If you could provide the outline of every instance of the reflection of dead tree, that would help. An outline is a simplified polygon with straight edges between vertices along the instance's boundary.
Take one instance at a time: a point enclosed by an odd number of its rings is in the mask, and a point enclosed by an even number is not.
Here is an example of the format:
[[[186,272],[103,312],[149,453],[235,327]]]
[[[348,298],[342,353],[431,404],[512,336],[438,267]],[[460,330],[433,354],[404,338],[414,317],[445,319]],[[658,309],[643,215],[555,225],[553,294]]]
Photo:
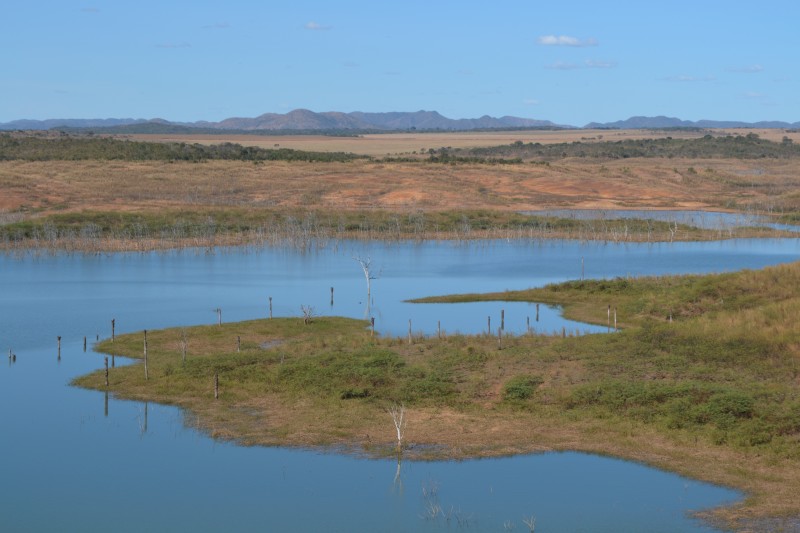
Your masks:
[[[306,326],[311,322],[314,315],[314,308],[309,305],[301,305],[301,310],[303,314],[303,321]]]
[[[402,403],[399,405],[395,403],[387,411],[392,418],[394,424],[396,429],[397,441],[397,448],[398,452],[402,451],[402,442],[404,435],[406,425],[405,414],[405,407]]]
[[[536,521],[534,516],[530,516],[530,517],[523,518],[522,521],[525,525],[529,529],[530,533],[534,533],[535,529],[535,523]]]

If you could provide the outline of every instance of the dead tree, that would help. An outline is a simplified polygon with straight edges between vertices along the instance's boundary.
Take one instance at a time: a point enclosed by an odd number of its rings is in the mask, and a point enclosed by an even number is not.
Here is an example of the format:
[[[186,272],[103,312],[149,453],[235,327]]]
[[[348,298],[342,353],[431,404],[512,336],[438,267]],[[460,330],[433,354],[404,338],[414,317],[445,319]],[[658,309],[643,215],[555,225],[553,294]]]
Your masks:
[[[303,316],[303,321],[306,326],[311,322],[314,315],[314,308],[309,305],[300,305]]]
[[[353,259],[357,261],[360,265],[363,271],[367,285],[367,295],[369,300],[371,293],[371,280],[377,279],[377,276],[373,274],[372,269],[372,261],[370,257],[363,258],[359,256],[354,256]]]
[[[392,418],[392,419],[396,429],[397,441],[397,449],[399,453],[402,449],[402,442],[404,435],[406,423],[405,416],[405,407],[402,403],[398,405],[396,403],[386,410]]]

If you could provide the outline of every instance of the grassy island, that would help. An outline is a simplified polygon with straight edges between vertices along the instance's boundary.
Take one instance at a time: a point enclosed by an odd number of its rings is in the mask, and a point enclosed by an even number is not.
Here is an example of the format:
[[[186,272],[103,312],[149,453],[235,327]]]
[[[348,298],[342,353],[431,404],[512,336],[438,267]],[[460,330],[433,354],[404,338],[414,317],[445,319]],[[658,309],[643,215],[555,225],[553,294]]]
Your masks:
[[[280,318],[148,332],[147,379],[141,363],[111,369],[107,388],[103,369],[75,380],[77,386],[110,391],[121,398],[161,402],[185,408],[194,424],[216,437],[251,445],[330,447],[376,456],[394,453],[397,439],[388,408],[404,404],[407,416],[402,456],[416,459],[491,456],[566,449],[613,455],[744,490],[748,497],[739,505],[713,511],[713,518],[740,528],[749,520],[800,515],[800,349],[800,262],[760,270],[715,275],[576,281],[523,291],[429,299],[424,301],[522,300],[561,304],[567,317],[607,325],[611,310],[616,310],[620,332],[573,337],[530,335],[497,337],[485,335],[402,339],[372,336],[366,322],[343,318]],[[141,331],[99,343],[100,352],[137,358],[143,357],[143,335]],[[215,400],[215,376],[220,396]]]

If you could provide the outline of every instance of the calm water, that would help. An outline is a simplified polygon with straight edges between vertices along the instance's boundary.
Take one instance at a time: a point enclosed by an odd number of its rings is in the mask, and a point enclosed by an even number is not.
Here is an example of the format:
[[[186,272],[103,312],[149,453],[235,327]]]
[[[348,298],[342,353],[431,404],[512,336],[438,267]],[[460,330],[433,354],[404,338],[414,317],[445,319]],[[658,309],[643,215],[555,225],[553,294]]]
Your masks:
[[[121,401],[67,386],[71,378],[102,366],[102,356],[82,350],[82,336],[110,335],[110,318],[116,318],[117,333],[215,321],[214,308],[222,307],[224,322],[266,316],[271,295],[274,315],[298,316],[300,304],[313,305],[319,314],[374,315],[383,334],[405,335],[410,317],[415,332],[435,333],[437,319],[446,331],[483,332],[489,315],[495,328],[505,308],[506,328],[523,333],[527,316],[539,331],[561,330],[558,310],[540,306],[540,322],[535,322],[535,306],[502,304],[416,305],[401,303],[406,298],[454,292],[517,289],[580,277],[583,257],[586,278],[753,268],[800,259],[800,239],[646,245],[555,242],[428,243],[396,245],[349,243],[308,253],[272,248],[256,253],[241,250],[211,255],[194,252],[13,258],[0,255],[0,354],[13,347],[18,362],[0,365],[0,531],[404,531],[462,529],[481,531],[525,530],[521,518],[536,515],[538,531],[706,531],[701,524],[686,517],[686,512],[735,500],[737,493],[627,462],[576,453],[549,454],[464,462],[403,463],[398,479],[396,462],[282,449],[246,448],[214,441],[186,427],[179,409]],[[353,256],[370,256],[379,275],[372,283],[373,300],[367,311],[365,279]],[[57,360],[55,335],[63,336],[61,362]],[[592,331],[588,325],[568,324],[567,328]],[[335,287],[333,307],[330,303],[330,286]],[[430,517],[437,504],[443,512]]]

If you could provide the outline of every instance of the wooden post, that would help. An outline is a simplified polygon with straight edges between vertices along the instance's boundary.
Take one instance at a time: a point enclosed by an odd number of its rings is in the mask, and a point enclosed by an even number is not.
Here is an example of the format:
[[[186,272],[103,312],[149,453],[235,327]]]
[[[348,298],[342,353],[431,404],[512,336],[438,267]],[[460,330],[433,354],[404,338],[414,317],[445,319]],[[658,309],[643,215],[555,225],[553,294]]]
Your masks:
[[[581,279],[583,282],[585,275],[585,265],[584,258],[582,255],[581,260]]]
[[[115,339],[115,319],[112,318],[111,323],[112,330],[112,334],[111,339],[113,343]]]
[[[616,333],[618,331],[617,322],[617,309],[615,305],[614,310],[614,329]]]
[[[272,298],[270,295],[269,300],[269,318],[272,319],[273,317],[273,309],[272,302]]]
[[[491,336],[492,332],[491,325],[491,316],[488,316],[487,319],[487,335]]]
[[[96,334],[96,341],[99,341],[99,334]]]
[[[58,352],[58,360],[62,359],[61,358],[61,336],[57,336]]]
[[[566,338],[566,328],[562,326],[562,338]]]
[[[109,385],[109,373],[108,356],[104,356],[105,372],[105,386],[108,387]]]
[[[214,376],[214,394],[215,400],[218,399],[219,395],[219,384],[218,371]]]
[[[115,366],[115,356],[116,355],[112,354],[112,358],[111,360],[112,364],[112,368],[116,367]]]
[[[144,330],[144,348],[143,352],[144,356],[144,363],[145,379],[148,380],[149,378],[148,373],[147,346],[147,330]]]
[[[536,319],[535,317],[536,322],[539,322],[539,303],[536,303]]]
[[[86,352],[87,348],[87,339],[85,335],[83,338],[83,351]]]
[[[240,348],[241,344],[240,336],[237,336],[237,353],[240,352]]]
[[[216,310],[218,317],[218,326],[221,326],[221,320],[222,312],[221,308],[217,308]]]
[[[526,330],[529,335],[531,330],[530,323],[530,317],[528,316],[526,316]]]
[[[439,321],[437,321],[437,335],[438,339],[441,339],[441,322]]]
[[[501,309],[501,323],[500,328],[504,330],[504,309]]]
[[[106,389],[104,396],[104,416],[107,417],[108,417],[108,392]]]
[[[331,295],[330,300],[330,306],[333,307],[334,303],[334,287],[330,287],[330,291]]]
[[[669,323],[671,324],[673,321],[672,311],[671,313],[670,311],[669,316]]]
[[[411,344],[412,342],[412,332],[411,319],[409,319],[408,322],[408,344]]]
[[[373,317],[371,317],[371,337],[374,337],[375,329],[375,318]]]
[[[607,311],[607,333],[610,333],[611,323],[611,308],[610,304],[608,304]]]

